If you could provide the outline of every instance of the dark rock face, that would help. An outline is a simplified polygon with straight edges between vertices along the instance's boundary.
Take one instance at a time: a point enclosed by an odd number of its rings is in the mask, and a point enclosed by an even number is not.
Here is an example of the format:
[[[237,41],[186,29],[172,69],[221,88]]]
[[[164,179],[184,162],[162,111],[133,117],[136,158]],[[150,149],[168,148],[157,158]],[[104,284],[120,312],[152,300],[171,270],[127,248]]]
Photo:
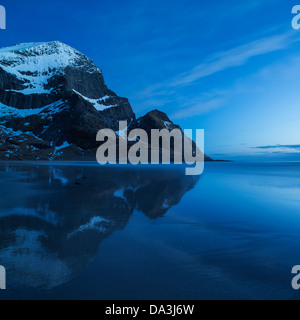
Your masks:
[[[158,110],[155,110],[148,113],[144,116],[140,118],[135,122],[133,126],[144,130],[147,132],[149,137],[151,137],[151,129],[160,129],[158,130],[166,129],[170,131],[177,129],[178,129],[183,133],[182,129],[177,125],[172,122],[166,114]],[[174,155],[172,152],[174,146],[171,140],[171,161],[175,160],[173,159]],[[189,139],[190,142],[193,146],[194,151],[196,152],[197,147],[195,143],[195,142]],[[211,158],[204,154],[204,160],[207,161],[213,161]],[[185,160],[183,156],[183,161]],[[184,143],[184,141],[181,142]]]
[[[144,116],[140,118],[136,121],[136,127],[139,128],[146,130],[149,136],[152,128],[158,129],[160,130],[165,129],[172,130],[176,129],[180,129],[180,127],[174,124],[173,123],[166,114],[158,110],[155,110],[148,113]]]
[[[173,124],[166,114],[156,110],[137,120],[128,99],[119,97],[113,92],[107,88],[101,71],[93,62],[80,52],[60,42],[56,41],[48,43],[36,43],[22,44],[7,48],[0,48],[0,160],[95,160],[95,152],[100,143],[96,144],[96,135],[99,130],[109,128],[117,132],[119,128],[119,121],[128,121],[129,129],[142,128],[148,132],[152,129],[166,129],[171,130],[179,127]]]

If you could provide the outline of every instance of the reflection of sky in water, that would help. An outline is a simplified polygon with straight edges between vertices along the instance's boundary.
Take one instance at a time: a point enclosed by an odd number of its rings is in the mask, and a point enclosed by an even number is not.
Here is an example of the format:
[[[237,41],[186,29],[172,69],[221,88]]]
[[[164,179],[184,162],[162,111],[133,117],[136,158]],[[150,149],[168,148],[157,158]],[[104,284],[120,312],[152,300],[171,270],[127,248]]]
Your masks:
[[[8,268],[8,290],[3,297],[52,298],[148,299],[253,298],[297,298],[296,293],[291,290],[291,268],[300,263],[300,215],[300,164],[249,164],[217,163],[207,165],[202,177],[186,177],[183,170],[160,168],[107,168],[88,166],[9,165],[0,167],[0,191],[3,196],[0,208],[0,263]]]

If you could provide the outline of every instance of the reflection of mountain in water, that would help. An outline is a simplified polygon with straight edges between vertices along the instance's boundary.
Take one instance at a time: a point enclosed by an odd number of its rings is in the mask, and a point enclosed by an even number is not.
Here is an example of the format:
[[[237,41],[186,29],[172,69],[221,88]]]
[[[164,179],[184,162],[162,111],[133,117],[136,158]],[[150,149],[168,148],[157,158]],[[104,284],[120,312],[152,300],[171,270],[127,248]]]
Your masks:
[[[117,230],[121,230],[125,228],[134,210],[142,212],[151,219],[161,217],[173,206],[179,203],[183,195],[195,186],[199,178],[184,175],[184,171],[176,169],[164,170],[160,169],[122,168],[105,168],[96,166],[30,165],[11,164],[0,167],[0,190],[3,199],[0,208],[0,263],[5,265],[16,285],[23,285],[32,287],[49,288],[57,286],[68,281],[86,266],[96,254],[101,241]]]

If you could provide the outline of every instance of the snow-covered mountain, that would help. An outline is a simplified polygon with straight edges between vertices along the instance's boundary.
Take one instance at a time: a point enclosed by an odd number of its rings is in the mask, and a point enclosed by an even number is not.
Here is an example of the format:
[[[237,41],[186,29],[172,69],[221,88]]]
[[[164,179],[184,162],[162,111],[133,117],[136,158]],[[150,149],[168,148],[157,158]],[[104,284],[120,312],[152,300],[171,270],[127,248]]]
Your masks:
[[[144,117],[137,120],[128,99],[119,97],[106,86],[101,70],[88,58],[83,54],[63,43],[57,41],[41,43],[26,43],[0,49],[0,160],[77,160],[82,159],[95,160],[95,150],[98,146],[95,140],[96,134],[100,129],[110,128],[117,132],[119,128],[119,121],[125,120],[131,124],[131,128],[138,127],[148,130],[150,125],[154,128],[166,128],[170,130],[176,127],[166,115],[158,111],[151,112]]]

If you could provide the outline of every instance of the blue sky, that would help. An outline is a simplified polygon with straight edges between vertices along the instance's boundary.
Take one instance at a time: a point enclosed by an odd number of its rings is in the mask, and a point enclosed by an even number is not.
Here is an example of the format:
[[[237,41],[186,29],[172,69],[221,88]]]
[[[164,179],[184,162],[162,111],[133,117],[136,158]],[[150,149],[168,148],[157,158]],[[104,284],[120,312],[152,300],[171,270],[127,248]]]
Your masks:
[[[300,66],[300,32],[291,28],[292,8],[297,3],[286,0],[218,0],[214,1],[190,0],[152,0],[70,1],[4,0],[0,2],[7,9],[7,30],[1,30],[0,46],[8,46],[16,43],[59,40],[72,46],[89,56],[103,71],[108,86],[119,95],[128,97],[138,117],[155,108],[165,111],[172,120],[187,129],[206,129],[205,149],[206,153],[218,159],[249,160],[300,160],[300,87],[298,77]]]

